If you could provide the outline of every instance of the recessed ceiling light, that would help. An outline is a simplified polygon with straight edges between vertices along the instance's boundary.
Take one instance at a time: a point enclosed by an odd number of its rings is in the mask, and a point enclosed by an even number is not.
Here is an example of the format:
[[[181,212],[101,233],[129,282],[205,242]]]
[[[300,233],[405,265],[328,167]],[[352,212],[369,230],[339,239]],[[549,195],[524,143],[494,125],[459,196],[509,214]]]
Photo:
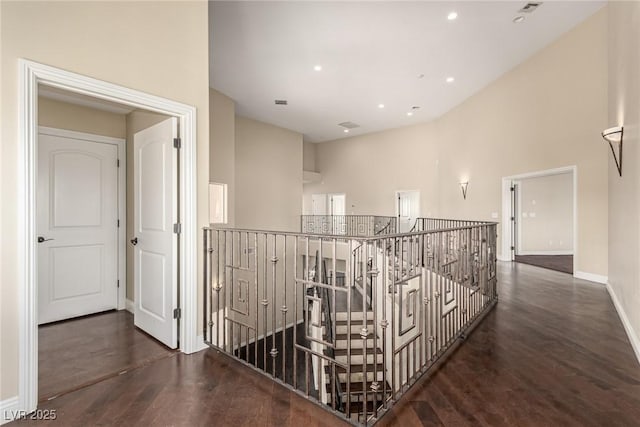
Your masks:
[[[382,104],[378,104],[378,108],[381,109],[382,109],[386,106],[385,105],[381,103]]]
[[[420,79],[424,78],[424,74],[421,74],[416,78]]]
[[[525,19],[525,17],[523,16],[516,16],[513,20],[514,23],[520,23],[524,21]]]
[[[457,12],[453,11],[448,14],[447,19],[451,21],[457,19],[458,15]]]
[[[447,83],[451,83],[454,82],[455,78],[454,80],[454,77],[447,77],[446,80]]]
[[[320,65],[315,65],[314,68],[315,71],[320,71],[322,70],[322,66]]]
[[[407,116],[413,116],[413,112],[409,111],[411,112],[407,112]]]
[[[343,132],[345,133],[349,133],[349,129],[344,129]]]

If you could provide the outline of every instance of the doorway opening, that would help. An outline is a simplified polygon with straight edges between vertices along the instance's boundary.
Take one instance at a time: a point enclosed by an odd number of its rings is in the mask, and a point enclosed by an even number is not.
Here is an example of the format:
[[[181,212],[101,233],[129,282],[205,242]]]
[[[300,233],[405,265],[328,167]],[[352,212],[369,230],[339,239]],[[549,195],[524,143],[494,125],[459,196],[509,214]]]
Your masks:
[[[137,109],[41,85],[38,89],[38,179],[36,203],[38,313],[39,335],[39,401],[47,400],[134,368],[148,360],[171,356],[178,343],[177,322],[172,310],[178,308],[177,267],[178,234],[172,228],[178,219],[178,177],[176,163],[179,147],[174,147],[174,140],[179,138],[176,119],[165,115]]]
[[[574,273],[576,246],[576,177],[575,166],[508,177],[503,178],[503,259],[572,274]]]
[[[172,129],[180,128],[180,139],[174,142],[175,134],[160,142],[151,137],[134,162],[142,166],[139,189],[150,183],[156,183],[158,176],[164,175],[163,188],[170,188],[175,197],[167,197],[167,192],[137,191],[143,203],[156,208],[157,200],[170,200],[171,213],[166,209],[159,216],[156,209],[151,214],[131,222],[146,230],[162,228],[176,234],[170,252],[175,271],[163,276],[152,264],[166,264],[167,260],[149,259],[140,254],[135,256],[145,264],[137,272],[147,269],[156,273],[155,277],[137,274],[141,279],[156,282],[164,280],[162,288],[174,295],[175,311],[162,306],[163,316],[159,316],[159,294],[149,296],[140,309],[170,321],[176,336],[180,333],[179,349],[187,354],[201,349],[196,333],[196,293],[194,287],[184,283],[195,283],[196,271],[195,108],[190,106],[27,60],[19,60],[21,91],[20,126],[22,176],[18,184],[22,190],[23,197],[20,203],[22,246],[18,248],[19,263],[24,269],[20,280],[19,393],[20,409],[30,412],[37,408],[39,389],[38,381],[40,304],[38,300],[41,262],[50,263],[42,272],[49,278],[50,302],[67,299],[77,302],[102,294],[108,306],[96,303],[88,312],[114,307],[121,310],[127,306],[122,289],[114,294],[113,289],[102,292],[107,280],[116,289],[125,270],[119,261],[124,257],[122,231],[114,232],[118,222],[126,223],[126,215],[121,216],[118,203],[115,221],[111,223],[113,212],[107,212],[108,201],[119,197],[120,181],[113,190],[113,177],[120,175],[106,167],[116,151],[106,140],[96,141],[81,136],[84,144],[78,145],[58,135],[47,135],[53,142],[44,156],[40,155],[40,130],[38,121],[39,87],[46,87],[97,103],[114,104],[136,110],[143,110],[167,116]],[[42,214],[54,227],[56,233],[84,228],[102,235],[102,242],[72,241],[69,236],[48,237],[41,231],[52,232],[51,228],[42,229],[39,221],[40,161],[47,155],[49,173],[53,169],[53,185],[49,181],[48,190],[59,203],[49,203],[49,211]],[[83,311],[71,310],[53,304],[52,317],[42,317],[45,322],[83,315]],[[111,197],[100,198],[100,204],[86,203],[79,208],[73,206],[73,200],[94,198],[97,189]],[[82,281],[97,278],[99,284],[88,290],[78,288]],[[53,245],[61,242],[59,250],[43,251],[40,245]],[[181,155],[174,155],[167,151],[169,144],[172,150],[175,143],[180,149]],[[159,159],[166,160],[159,168],[149,167]],[[51,328],[76,321],[66,319],[58,324],[51,324]],[[111,311],[106,314],[119,314],[126,318],[128,313]],[[95,319],[104,315],[99,314],[80,320]],[[113,247],[118,249],[114,262]],[[69,250],[82,258],[70,256]],[[159,339],[156,331],[148,331]],[[97,274],[92,267],[100,267]],[[50,134],[55,131],[41,129]],[[117,269],[109,267],[115,262]],[[168,221],[160,223],[158,218]],[[145,301],[144,296],[137,301]]]
[[[412,190],[408,191],[396,191],[396,215],[398,219],[398,229],[400,233],[409,232],[414,226],[416,221],[420,216],[420,192],[416,190]]]
[[[313,215],[320,215],[343,216],[346,214],[346,194],[342,193],[331,193],[327,194],[312,194],[312,209]]]

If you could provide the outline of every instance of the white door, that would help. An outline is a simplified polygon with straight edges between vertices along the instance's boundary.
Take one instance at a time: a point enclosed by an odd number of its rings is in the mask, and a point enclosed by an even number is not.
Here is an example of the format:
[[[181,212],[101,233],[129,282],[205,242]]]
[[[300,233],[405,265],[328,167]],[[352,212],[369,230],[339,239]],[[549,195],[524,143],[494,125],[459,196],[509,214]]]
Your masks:
[[[177,119],[171,118],[135,134],[134,142],[134,238],[131,242],[134,246],[134,282],[135,292],[134,311],[135,325],[171,348],[177,348],[177,321],[172,314],[177,305],[177,237],[173,228],[177,218],[177,151],[173,146],[173,139],[177,134]]]
[[[331,215],[341,216],[345,215],[346,209],[346,194],[329,194],[330,207],[330,211]]]
[[[419,191],[399,191],[397,194],[397,202],[396,213],[398,218],[399,232],[409,232],[415,224],[416,219],[420,216],[420,202]]]
[[[38,263],[38,323],[41,324],[117,308],[118,192],[117,145],[40,133],[38,140],[38,180],[37,203]]]
[[[312,194],[312,201],[313,215],[327,215],[327,194]]]

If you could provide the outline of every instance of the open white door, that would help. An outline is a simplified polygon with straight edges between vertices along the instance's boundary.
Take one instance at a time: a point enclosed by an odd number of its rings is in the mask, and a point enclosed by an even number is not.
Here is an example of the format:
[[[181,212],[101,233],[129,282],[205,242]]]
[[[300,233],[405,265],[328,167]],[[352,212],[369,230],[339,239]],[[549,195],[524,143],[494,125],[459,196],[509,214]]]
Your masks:
[[[131,242],[134,246],[134,278],[135,294],[134,311],[135,325],[171,348],[177,348],[177,319],[174,319],[174,311],[177,307],[177,234],[173,232],[177,217],[177,151],[173,145],[173,140],[177,135],[177,119],[171,118],[135,134],[134,139],[134,237]]]
[[[38,179],[37,202],[38,262],[38,323],[41,324],[117,308],[118,177],[117,168],[117,145],[40,133],[38,139]]]

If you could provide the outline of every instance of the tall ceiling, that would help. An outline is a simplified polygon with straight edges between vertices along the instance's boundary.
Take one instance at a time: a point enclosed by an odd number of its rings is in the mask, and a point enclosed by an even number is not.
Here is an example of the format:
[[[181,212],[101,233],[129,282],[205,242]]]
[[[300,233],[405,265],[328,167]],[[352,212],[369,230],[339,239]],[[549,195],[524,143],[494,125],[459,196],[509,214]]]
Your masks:
[[[411,2],[299,2],[240,1],[236,2],[211,2],[210,7],[210,85],[235,100],[238,114],[300,132],[306,141],[320,142],[432,120],[442,115],[593,14],[607,2],[601,1],[546,1],[531,13],[518,13],[527,1]],[[338,123],[353,122],[361,126],[346,133]],[[276,100],[288,100],[288,105],[274,105]],[[512,20],[520,15],[526,18],[517,24]],[[457,19],[448,19],[451,12],[457,12]]]

